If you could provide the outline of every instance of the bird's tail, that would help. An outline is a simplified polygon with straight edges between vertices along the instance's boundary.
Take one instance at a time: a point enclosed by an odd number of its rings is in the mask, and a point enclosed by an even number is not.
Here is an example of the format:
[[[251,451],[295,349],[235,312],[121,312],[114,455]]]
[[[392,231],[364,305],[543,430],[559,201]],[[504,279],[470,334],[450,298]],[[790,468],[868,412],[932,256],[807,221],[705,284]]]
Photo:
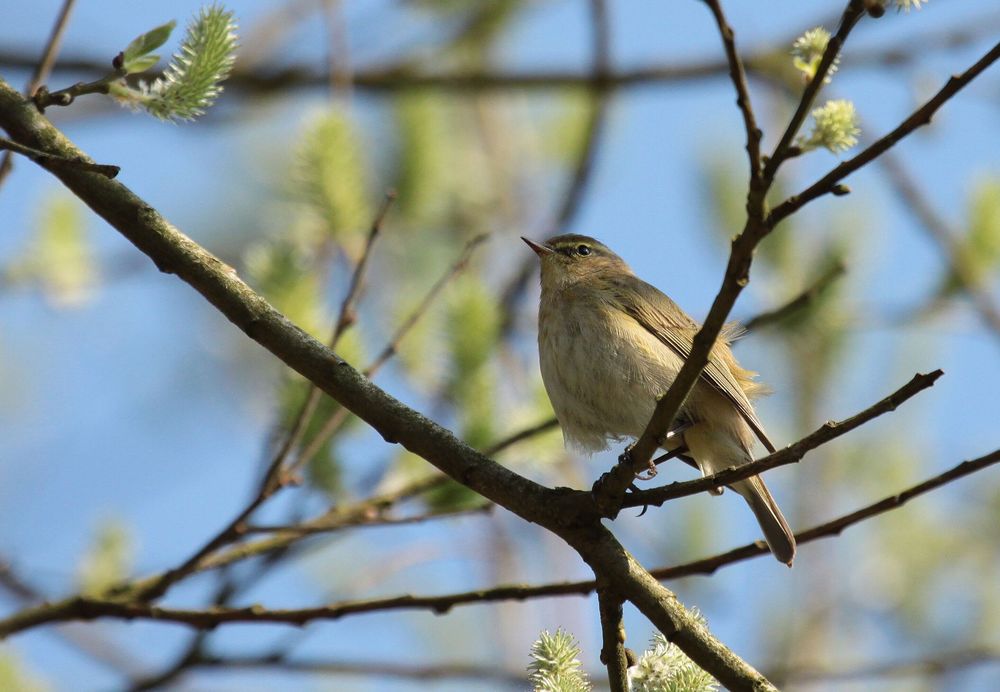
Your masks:
[[[730,487],[745,499],[753,512],[762,530],[770,550],[776,559],[790,566],[794,558],[796,547],[794,536],[779,508],[763,481],[758,475],[747,479],[733,483]]]

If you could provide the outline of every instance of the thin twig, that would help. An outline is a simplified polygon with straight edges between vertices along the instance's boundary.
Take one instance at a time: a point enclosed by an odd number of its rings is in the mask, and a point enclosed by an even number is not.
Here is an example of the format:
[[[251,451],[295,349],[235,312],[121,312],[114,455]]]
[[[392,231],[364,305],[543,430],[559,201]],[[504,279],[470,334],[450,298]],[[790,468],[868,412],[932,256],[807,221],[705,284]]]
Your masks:
[[[822,87],[850,32],[865,13],[865,3],[860,0],[849,0],[841,18],[838,30],[830,39],[814,75],[805,88],[799,103],[780,140],[765,165],[763,175],[766,185],[770,185],[782,163],[793,153],[792,143],[805,121],[819,91]]]
[[[0,149],[20,154],[44,167],[53,168],[74,168],[97,173],[111,179],[115,178],[120,171],[120,167],[114,165],[100,164],[84,160],[72,159],[52,154],[26,146],[9,139],[0,137]]]
[[[56,61],[65,31],[68,25],[69,18],[76,0],[64,0],[40,59],[31,77],[25,90],[25,95],[31,98],[39,86],[45,82],[51,72]]]
[[[350,103],[353,89],[352,78],[352,64],[348,37],[345,25],[344,10],[342,0],[323,0],[323,16],[325,23],[327,35],[327,65],[329,74],[328,81],[332,97],[341,97],[345,103]]]
[[[590,594],[598,587],[594,580],[528,586],[514,584],[479,590],[428,597],[404,596],[358,601],[348,601],[315,608],[287,610],[267,610],[257,606],[231,609],[189,610],[159,608],[146,603],[129,603],[76,597],[26,610],[0,621],[0,638],[49,622],[105,617],[178,622],[201,628],[211,628],[227,622],[276,622],[300,625],[315,619],[335,619],[353,614],[405,609],[429,610],[440,615],[459,605],[515,600],[520,601],[534,598]],[[1000,448],[984,456],[963,462],[910,488],[831,521],[796,534],[796,542],[800,545],[823,538],[839,535],[845,528],[902,506],[909,500],[1000,462]],[[715,556],[671,567],[650,570],[650,574],[660,581],[695,575],[710,575],[720,567],[769,553],[768,548],[761,540]]]
[[[101,78],[90,82],[78,82],[66,88],[51,92],[43,86],[38,87],[31,99],[40,112],[44,113],[45,109],[51,106],[68,106],[75,102],[76,98],[82,95],[95,94],[108,94],[112,83],[125,77],[127,73],[121,68],[113,68],[113,70]]]
[[[822,295],[830,285],[846,273],[846,266],[843,262],[838,260],[805,289],[793,298],[781,306],[760,313],[743,323],[743,327],[749,332],[769,327],[781,322],[805,309]]]
[[[331,349],[335,349],[343,335],[356,322],[356,305],[361,293],[374,243],[380,234],[384,220],[396,196],[395,190],[388,190],[385,195],[381,206],[370,227],[362,253],[352,273],[347,292],[341,304],[329,344]],[[298,448],[309,424],[322,397],[322,392],[310,382],[306,399],[294,418],[293,423],[282,444],[265,474],[265,480],[278,472],[293,451]],[[292,470],[285,475],[295,475]]]
[[[536,436],[554,429],[558,426],[558,420],[554,418],[550,418],[537,424],[527,427],[522,430],[515,433],[483,450],[483,454],[491,457],[512,446],[522,441]]]
[[[789,198],[773,209],[768,216],[768,226],[773,227],[808,203],[821,196],[830,193],[841,180],[877,158],[919,127],[929,124],[936,111],[963,88],[1000,58],[1000,42],[998,42],[974,64],[959,75],[952,76],[937,93],[889,133],[878,140],[850,159],[841,163],[821,178],[800,193]]]
[[[254,669],[263,668],[285,672],[330,675],[355,675],[379,678],[396,678],[426,682],[464,679],[482,682],[489,681],[523,687],[526,679],[526,673],[521,670],[500,668],[494,665],[481,665],[466,663],[450,663],[415,665],[389,661],[368,663],[364,662],[329,660],[279,654],[255,656],[237,656],[215,655],[205,656],[194,663],[195,667],[224,669]]]
[[[382,527],[421,524],[440,519],[449,519],[487,514],[491,512],[495,506],[491,503],[485,503],[473,507],[454,510],[432,512],[408,517],[388,517],[378,516],[367,518],[362,517],[355,521],[341,522],[331,526],[294,524],[288,525],[251,525],[245,530],[245,534],[260,533],[274,533],[308,535],[312,535],[362,527]]]
[[[371,226],[360,258],[352,275],[348,290],[340,306],[333,334],[329,342],[331,348],[335,349],[340,339],[349,327],[357,321],[356,306],[361,293],[373,247],[376,240],[379,235],[385,218],[397,196],[396,190],[388,190],[385,194],[382,204]]]
[[[396,354],[400,343],[412,329],[416,326],[433,304],[443,289],[466,268],[475,250],[490,237],[490,233],[482,233],[470,239],[465,245],[459,257],[451,266],[445,274],[438,279],[425,296],[421,302],[399,326],[389,341],[382,350],[366,368],[363,373],[367,377],[371,377],[391,358]]]
[[[943,371],[937,370],[927,374],[917,374],[905,385],[880,401],[857,414],[841,422],[829,421],[812,433],[783,449],[743,466],[733,467],[708,476],[690,481],[672,483],[662,487],[645,490],[633,491],[626,496],[623,506],[628,507],[651,505],[661,505],[667,501],[719,488],[780,466],[798,462],[811,450],[851,431],[881,415],[895,410],[899,405],[923,390],[933,385],[937,379],[943,375]]]
[[[736,103],[743,118],[746,135],[746,149],[748,156],[750,178],[752,187],[758,185],[761,173],[760,143],[763,134],[756,122],[748,87],[744,65],[736,49],[734,33],[725,16],[719,0],[704,0],[716,22],[726,55],[730,78],[737,95]]]
[[[47,78],[51,71],[56,60],[75,0],[64,0],[63,4],[50,33],[48,40],[27,84],[24,93],[29,98],[33,97],[36,90]],[[12,152],[8,149],[0,160],[0,186],[13,167]]]
[[[104,637],[100,631],[96,631],[92,628],[84,633],[77,625],[65,624],[56,627],[56,633],[71,646],[100,664],[120,674],[133,675],[142,667],[133,656],[122,650],[120,643]],[[42,592],[16,572],[6,560],[0,560],[0,585],[23,604],[44,602],[48,599]]]

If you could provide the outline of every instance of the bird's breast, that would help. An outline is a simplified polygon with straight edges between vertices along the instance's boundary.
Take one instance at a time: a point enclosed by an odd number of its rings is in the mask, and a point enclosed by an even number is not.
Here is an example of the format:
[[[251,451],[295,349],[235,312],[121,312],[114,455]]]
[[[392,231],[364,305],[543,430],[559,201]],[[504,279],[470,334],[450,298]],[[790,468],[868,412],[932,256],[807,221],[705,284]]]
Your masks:
[[[656,399],[669,387],[681,365],[679,357],[623,311],[613,304],[570,297],[547,301],[543,295],[539,317],[539,348],[541,372],[546,389],[567,438],[585,449],[605,448],[607,439],[639,435],[652,414]]]

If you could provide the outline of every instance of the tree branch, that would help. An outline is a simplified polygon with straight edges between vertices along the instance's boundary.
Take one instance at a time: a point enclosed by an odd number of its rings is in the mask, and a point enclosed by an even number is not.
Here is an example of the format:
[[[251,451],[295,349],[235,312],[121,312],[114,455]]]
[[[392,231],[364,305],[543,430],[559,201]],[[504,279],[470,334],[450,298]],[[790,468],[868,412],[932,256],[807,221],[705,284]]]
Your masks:
[[[359,613],[401,609],[425,609],[441,615],[455,606],[511,600],[523,601],[536,598],[575,595],[588,595],[596,590],[598,583],[594,580],[537,585],[507,585],[480,590],[430,597],[403,596],[365,601],[346,601],[323,608],[294,611],[276,611],[285,614],[271,621],[298,623],[307,610],[319,618],[329,619]],[[89,605],[80,606],[76,597],[23,611],[0,622],[0,639],[37,625],[49,622],[100,617],[112,617],[130,619],[154,619],[207,627],[233,620],[218,620],[212,611],[177,611],[158,608],[156,617],[151,614],[153,607],[148,604],[131,604],[131,610],[121,610],[118,602],[90,599]],[[1000,462],[1000,448],[984,456],[963,462],[916,485],[845,515],[796,534],[796,542],[801,545],[823,538],[839,535],[845,528],[900,507],[912,499]],[[675,566],[656,569],[649,572],[655,579],[666,580],[695,575],[711,575],[720,567],[769,553],[766,544],[757,541],[715,556]],[[238,609],[248,622],[252,611],[261,608]],[[240,618],[235,614],[226,617]]]
[[[620,90],[725,77],[729,71],[727,61],[707,57],[668,64],[651,64],[611,71],[603,78],[596,78],[588,71],[551,69],[498,71],[482,70],[430,73],[417,70],[404,59],[389,67],[376,66],[359,68],[352,76],[352,88],[375,93],[393,93],[410,90],[436,90],[454,93],[490,91],[557,90],[561,89]],[[916,33],[894,43],[857,50],[849,56],[849,65],[855,69],[868,68],[877,70],[911,64],[927,56],[930,51],[949,51],[995,35],[997,30],[997,15],[978,16],[970,26],[951,27],[944,33],[939,29]],[[268,70],[257,69],[258,60],[251,65],[238,65],[226,82],[227,92],[250,95],[329,87],[329,71],[301,63]],[[107,73],[109,61],[103,58],[77,54],[60,57],[53,71],[98,76]],[[766,75],[773,71],[773,50],[767,46],[753,49],[743,61],[749,75]],[[0,50],[0,71],[32,69],[37,65],[37,57],[12,49]],[[768,41],[768,46],[789,44],[796,36],[787,36]],[[803,25],[826,24],[827,17],[816,17]]]
[[[625,633],[623,619],[623,603],[621,599],[613,590],[606,588],[598,588],[598,595],[603,644],[599,660],[607,667],[609,686],[612,692],[628,692],[629,688],[628,677],[629,662],[625,646]]]
[[[929,124],[933,115],[939,108],[997,60],[1000,59],[1000,41],[961,75],[952,76],[942,88],[929,100],[889,133],[852,158],[841,163],[824,176],[800,193],[789,198],[773,209],[767,219],[768,226],[773,227],[808,203],[821,196],[830,193],[841,180],[877,158],[919,127]]]
[[[473,507],[453,510],[438,511],[407,517],[393,517],[375,516],[361,518],[355,521],[341,522],[327,526],[315,524],[263,525],[250,525],[245,529],[244,534],[261,533],[280,533],[287,534],[312,535],[364,527],[379,527],[407,525],[424,523],[435,520],[487,514],[491,512],[495,505],[488,503]]]
[[[716,489],[780,466],[798,462],[811,450],[851,431],[879,416],[895,410],[898,406],[921,391],[932,386],[943,373],[942,369],[926,374],[917,374],[905,385],[880,401],[857,414],[841,422],[829,421],[809,435],[783,449],[743,466],[729,468],[712,475],[686,482],[676,482],[657,488],[630,492],[624,500],[623,507],[655,505],[659,506],[670,500]]]
[[[792,143],[806,119],[818,93],[822,87],[850,32],[866,11],[864,0],[849,0],[841,18],[838,30],[830,39],[814,75],[807,85],[796,109],[775,149],[765,165],[763,176],[769,187],[781,165],[792,154]]]
[[[525,683],[525,674],[523,670],[502,668],[497,665],[465,663],[447,663],[416,665],[391,661],[379,662],[340,661],[279,655],[245,656],[206,655],[195,661],[191,667],[210,668],[218,670],[239,669],[275,669],[287,672],[326,675],[354,675],[381,678],[392,678],[429,683],[436,681],[453,681],[463,679],[481,682],[488,681],[523,687]]]
[[[748,218],[743,230],[733,243],[722,285],[701,328],[694,338],[691,352],[667,392],[661,397],[645,430],[621,461],[596,484],[594,489],[599,508],[603,515],[613,518],[620,509],[623,498],[637,471],[645,468],[659,445],[659,441],[670,426],[708,361],[709,354],[738,296],[749,281],[749,273],[753,252],[757,245],[783,219],[820,195],[831,192],[843,177],[872,161],[918,127],[928,122],[932,114],[1000,56],[1000,42],[994,48],[961,75],[952,78],[937,94],[890,133],[850,160],[842,163],[825,176],[801,193],[788,199],[762,218],[764,206],[763,190],[751,188],[748,194]],[[825,52],[824,61],[833,59]]]

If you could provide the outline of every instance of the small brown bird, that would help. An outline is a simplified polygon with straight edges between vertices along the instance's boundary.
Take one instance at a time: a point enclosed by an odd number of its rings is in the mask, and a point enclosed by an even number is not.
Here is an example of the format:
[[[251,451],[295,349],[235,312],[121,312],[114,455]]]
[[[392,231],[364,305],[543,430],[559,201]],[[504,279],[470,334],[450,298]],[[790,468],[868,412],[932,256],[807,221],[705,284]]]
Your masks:
[[[688,356],[700,325],[659,290],[638,278],[623,260],[594,238],[571,234],[554,237],[543,243],[522,238],[541,258],[541,295],[538,338],[542,379],[568,444],[589,452],[606,449],[609,442],[640,436],[651,417],[658,399],[667,391]],[[755,437],[771,452],[775,451],[749,401],[763,391],[751,372],[740,367],[728,346],[735,330],[730,329],[720,337],[700,378],[684,403],[676,423],[683,432],[664,443],[669,451],[682,446],[704,475],[752,462]],[[729,485],[749,503],[771,551],[777,560],[791,566],[795,552],[795,539],[771,494],[758,475]]]

